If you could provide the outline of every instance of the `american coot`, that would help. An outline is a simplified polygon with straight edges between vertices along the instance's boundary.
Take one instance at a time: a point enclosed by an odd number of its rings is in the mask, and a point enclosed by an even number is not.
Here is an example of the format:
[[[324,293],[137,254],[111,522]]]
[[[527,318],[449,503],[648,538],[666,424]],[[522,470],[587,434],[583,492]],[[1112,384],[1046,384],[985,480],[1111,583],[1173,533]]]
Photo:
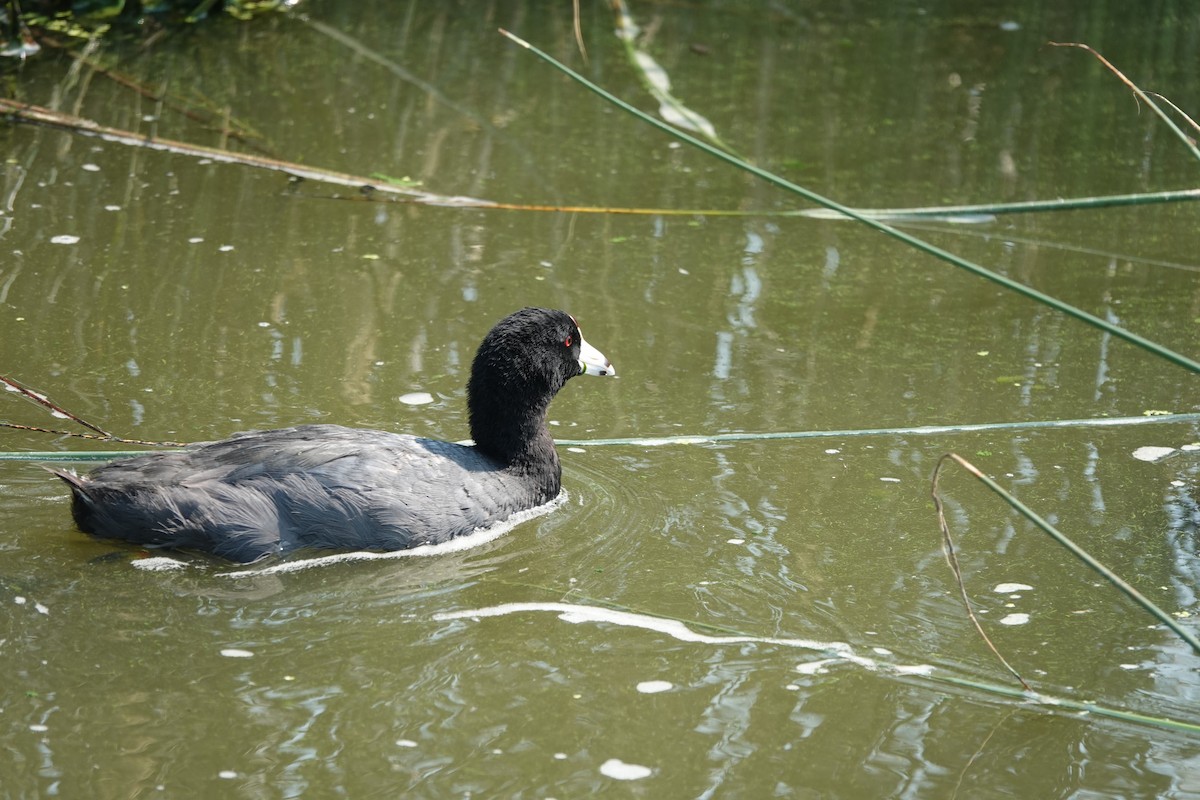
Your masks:
[[[547,406],[561,387],[575,375],[616,376],[607,357],[585,342],[573,317],[561,311],[528,307],[501,320],[485,337],[473,361],[467,392],[473,447],[412,436],[322,424],[241,433],[222,441],[192,445],[180,452],[150,454],[114,462],[83,476],[52,470],[72,488],[74,520],[81,530],[99,537],[121,539],[143,545],[204,551],[242,563],[303,548],[398,550],[446,541],[502,521],[514,513],[548,503],[560,493],[561,468],[546,422]]]

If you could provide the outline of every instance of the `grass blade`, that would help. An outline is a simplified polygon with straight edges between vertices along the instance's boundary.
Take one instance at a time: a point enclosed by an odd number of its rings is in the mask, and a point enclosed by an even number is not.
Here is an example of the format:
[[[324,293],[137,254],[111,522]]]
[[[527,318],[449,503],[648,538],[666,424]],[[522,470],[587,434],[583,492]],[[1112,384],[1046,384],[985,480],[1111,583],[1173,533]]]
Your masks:
[[[1200,363],[1190,358],[1085,311],[990,270],[888,225],[743,160],[654,118],[613,95],[539,49],[504,29],[500,29],[500,33],[604,99],[641,120],[698,149],[780,188],[804,198],[816,204],[833,210],[922,251],[1107,332],[1192,372],[1200,373]]]

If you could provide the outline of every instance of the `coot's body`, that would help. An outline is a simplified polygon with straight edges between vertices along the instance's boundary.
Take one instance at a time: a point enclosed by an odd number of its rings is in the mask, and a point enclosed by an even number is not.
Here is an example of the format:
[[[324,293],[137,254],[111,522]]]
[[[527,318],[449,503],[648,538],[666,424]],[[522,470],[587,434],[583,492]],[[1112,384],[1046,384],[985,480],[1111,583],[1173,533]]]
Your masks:
[[[560,466],[545,420],[548,403],[568,379],[579,374],[616,375],[607,359],[584,341],[574,320],[564,312],[526,308],[502,320],[483,341],[473,364],[467,393],[474,446],[333,425],[309,425],[277,430],[241,433],[223,441],[193,445],[177,453],[155,453],[115,462],[82,477],[55,471],[73,490],[73,516],[80,529],[100,537],[122,539],[147,546],[200,550],[243,563],[301,548],[396,550],[448,541],[554,499],[560,491]]]

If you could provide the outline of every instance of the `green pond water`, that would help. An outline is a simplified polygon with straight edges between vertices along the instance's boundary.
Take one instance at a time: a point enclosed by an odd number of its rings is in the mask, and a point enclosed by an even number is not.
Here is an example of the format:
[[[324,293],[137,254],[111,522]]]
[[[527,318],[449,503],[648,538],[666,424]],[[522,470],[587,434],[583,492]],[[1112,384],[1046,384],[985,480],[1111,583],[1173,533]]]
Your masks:
[[[10,96],[140,134],[251,152],[361,176],[407,177],[435,194],[532,205],[760,211],[745,217],[474,209],[380,202],[349,188],[31,125],[4,124],[0,228],[0,368],[86,419],[129,438],[199,442],[247,429],[323,421],[459,440],[467,436],[464,383],[475,346],[495,320],[526,304],[566,308],[619,369],[619,380],[572,380],[550,408],[568,492],[562,505],[476,547],[437,555],[234,566],[193,556],[143,553],[90,539],[72,528],[65,488],[30,460],[0,461],[0,796],[15,797],[993,798],[1200,798],[1200,655],[958,469],[941,482],[968,589],[989,636],[1041,697],[1025,697],[968,620],[942,549],[928,481],[943,452],[968,457],[1195,633],[1200,612],[1197,493],[1200,429],[1194,416],[1139,424],[911,432],[913,426],[1082,420],[1200,412],[1195,374],[854,223],[770,214],[809,206],[612,108],[495,31],[507,28],[639,107],[657,110],[602,2],[581,6],[586,63],[574,43],[571,3],[308,0],[294,13],[241,22],[219,18],[152,38],[110,35],[89,52],[90,66],[52,49],[5,75]],[[1047,40],[1088,42],[1144,87],[1200,114],[1200,15],[1188,4],[818,2],[633,4],[641,48],[665,70],[676,96],[754,163],[846,204],[872,208],[1003,202],[1194,188],[1199,166],[1176,137],[1085,51],[1046,47]],[[1200,357],[1200,216],[1194,203],[1003,216],[973,224],[926,221],[904,230],[1192,357]],[[112,449],[108,444],[2,429],[4,453]],[[862,430],[872,435],[653,444],[664,436]],[[5,392],[0,420],[59,428],[71,424]],[[162,94],[212,111],[216,129],[174,111]],[[225,116],[257,134],[252,148],[218,130]],[[1156,461],[1137,457],[1149,445],[1174,450]],[[1147,718],[1087,713],[1082,703]]]

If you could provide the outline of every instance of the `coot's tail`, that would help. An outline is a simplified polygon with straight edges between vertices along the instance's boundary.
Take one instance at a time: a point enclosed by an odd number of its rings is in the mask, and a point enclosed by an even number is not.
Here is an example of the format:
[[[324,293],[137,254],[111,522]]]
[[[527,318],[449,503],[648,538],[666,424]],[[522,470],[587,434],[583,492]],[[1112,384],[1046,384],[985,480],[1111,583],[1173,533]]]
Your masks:
[[[72,515],[79,529],[88,533],[94,532],[91,519],[95,509],[95,501],[88,491],[88,481],[74,472],[50,467],[43,467],[48,471],[64,481],[72,491]]]

